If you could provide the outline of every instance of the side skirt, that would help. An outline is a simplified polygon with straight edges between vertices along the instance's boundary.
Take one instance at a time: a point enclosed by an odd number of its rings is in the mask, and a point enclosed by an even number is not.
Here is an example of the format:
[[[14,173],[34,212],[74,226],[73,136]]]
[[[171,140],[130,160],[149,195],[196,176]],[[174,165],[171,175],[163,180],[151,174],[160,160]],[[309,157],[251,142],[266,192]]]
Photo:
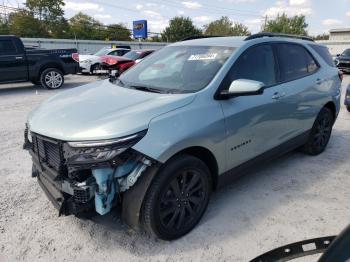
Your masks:
[[[309,131],[305,132],[290,140],[250,160],[222,174],[218,178],[218,187],[222,187],[232,182],[249,171],[253,171],[259,165],[265,162],[276,158],[287,153],[296,149],[303,145],[308,141],[311,131],[310,129]]]

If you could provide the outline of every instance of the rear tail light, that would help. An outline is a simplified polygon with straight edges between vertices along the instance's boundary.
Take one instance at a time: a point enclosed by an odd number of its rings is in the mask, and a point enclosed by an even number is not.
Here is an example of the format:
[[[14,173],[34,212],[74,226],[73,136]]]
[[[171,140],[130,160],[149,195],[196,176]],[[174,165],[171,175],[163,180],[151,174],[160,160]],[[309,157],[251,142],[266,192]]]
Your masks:
[[[341,81],[343,80],[343,76],[345,74],[343,72],[339,70],[338,73],[338,75]]]
[[[77,62],[79,62],[79,54],[77,53],[72,53],[72,59],[76,61]]]
[[[114,58],[106,57],[108,58],[104,58],[103,61],[105,63],[109,65],[114,65],[118,63],[118,60]]]

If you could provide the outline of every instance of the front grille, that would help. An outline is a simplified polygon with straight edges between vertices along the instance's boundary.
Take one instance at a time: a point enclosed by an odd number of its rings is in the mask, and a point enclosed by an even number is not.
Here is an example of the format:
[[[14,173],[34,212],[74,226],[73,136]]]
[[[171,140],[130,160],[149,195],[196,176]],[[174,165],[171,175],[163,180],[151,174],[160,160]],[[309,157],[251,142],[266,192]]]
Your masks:
[[[74,200],[79,203],[87,203],[90,199],[90,189],[88,188],[74,188]]]
[[[32,147],[34,152],[38,157],[40,162],[46,164],[58,172],[60,172],[64,161],[63,155],[62,148],[60,141],[53,140],[51,139],[47,139],[32,133],[32,139],[33,147]]]
[[[341,67],[349,67],[350,69],[350,63],[341,62],[336,66]]]

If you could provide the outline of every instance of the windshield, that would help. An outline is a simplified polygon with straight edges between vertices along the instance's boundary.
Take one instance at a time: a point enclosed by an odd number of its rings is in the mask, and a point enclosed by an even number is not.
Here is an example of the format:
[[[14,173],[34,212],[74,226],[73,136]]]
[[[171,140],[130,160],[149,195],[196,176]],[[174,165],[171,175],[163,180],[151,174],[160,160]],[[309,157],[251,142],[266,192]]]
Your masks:
[[[342,53],[342,56],[350,56],[350,49],[348,49],[346,50]]]
[[[108,49],[103,48],[103,49],[100,50],[93,55],[100,56],[107,55],[110,50]]]
[[[141,51],[131,51],[127,53],[122,56],[124,57],[131,60],[135,60],[139,59],[139,58],[142,53]]]
[[[143,62],[130,69],[120,76],[120,81],[127,87],[132,87],[134,86],[152,88],[167,93],[184,93],[195,92],[202,89],[208,85],[222,66],[233,52],[234,48],[228,47],[189,46],[168,46],[156,52],[151,56],[144,59]]]

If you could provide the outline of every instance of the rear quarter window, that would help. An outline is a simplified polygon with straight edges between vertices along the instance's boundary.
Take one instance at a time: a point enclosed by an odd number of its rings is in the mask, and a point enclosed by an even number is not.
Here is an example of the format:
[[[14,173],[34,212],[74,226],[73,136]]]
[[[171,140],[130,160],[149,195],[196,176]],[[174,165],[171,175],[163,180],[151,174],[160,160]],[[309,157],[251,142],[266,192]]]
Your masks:
[[[7,54],[11,54],[16,53],[16,49],[15,45],[12,40],[0,40],[0,54],[4,55]]]
[[[307,76],[312,74],[318,70],[318,64],[305,48],[303,46],[296,44],[282,43],[284,44],[277,44],[277,50],[278,58],[280,69],[280,73],[281,81],[284,82],[290,81]]]
[[[328,48],[326,46],[314,45],[309,45],[312,49],[316,51],[329,66],[334,67],[335,67],[335,65],[331,55],[329,52]]]

